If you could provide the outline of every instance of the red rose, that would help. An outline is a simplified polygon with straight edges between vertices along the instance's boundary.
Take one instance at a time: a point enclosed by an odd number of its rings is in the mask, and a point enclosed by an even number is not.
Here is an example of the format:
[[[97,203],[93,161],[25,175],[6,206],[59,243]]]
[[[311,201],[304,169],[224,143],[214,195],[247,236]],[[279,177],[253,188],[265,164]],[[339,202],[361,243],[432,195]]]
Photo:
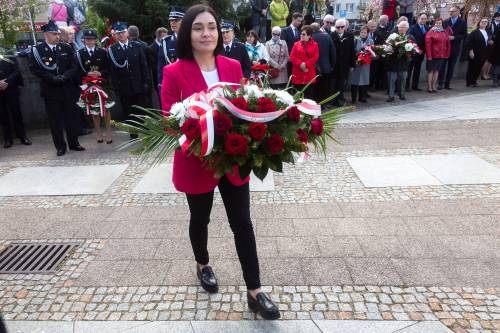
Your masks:
[[[232,128],[232,121],[226,114],[219,112],[215,112],[214,121],[214,126],[215,134],[219,135],[223,135],[229,130]]]
[[[225,144],[225,149],[228,154],[234,156],[243,156],[247,154],[248,148],[248,141],[246,137],[240,134],[234,133],[230,133],[226,135]]]
[[[244,97],[237,97],[233,99],[232,98],[231,102],[234,106],[240,109],[244,110],[248,110],[248,103],[245,99]]]
[[[323,123],[321,119],[319,118],[317,118],[311,121],[311,131],[313,134],[318,136],[323,134]]]
[[[308,136],[307,132],[300,128],[296,130],[296,132],[300,141],[304,143],[307,143],[308,141]]]
[[[256,141],[261,141],[264,137],[267,131],[267,126],[263,123],[251,123],[248,128],[248,132],[251,138]]]
[[[197,119],[189,118],[183,123],[182,127],[181,125],[181,130],[184,135],[186,135],[187,139],[191,141],[194,140],[200,136],[201,132],[199,121]]]
[[[295,106],[289,108],[287,112],[288,119],[289,119],[293,122],[294,122],[298,123],[300,120],[300,113],[299,109]]]
[[[278,134],[273,134],[266,141],[267,147],[271,155],[274,155],[280,153],[283,149],[284,145],[284,141],[282,137]]]
[[[272,99],[266,97],[262,97],[258,99],[258,112],[262,113],[266,113],[276,111],[276,106],[273,101]]]

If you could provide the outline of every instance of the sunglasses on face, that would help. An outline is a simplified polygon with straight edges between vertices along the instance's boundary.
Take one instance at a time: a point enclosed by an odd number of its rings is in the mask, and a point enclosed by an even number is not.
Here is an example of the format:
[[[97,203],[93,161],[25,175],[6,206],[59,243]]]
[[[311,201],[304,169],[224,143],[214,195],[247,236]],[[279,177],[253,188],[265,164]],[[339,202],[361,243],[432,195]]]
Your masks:
[[[325,21],[325,24],[332,24],[335,22],[331,21]]]
[[[344,26],[337,26],[334,28],[338,29],[342,29],[346,27]]]
[[[273,36],[280,36],[280,33],[272,33]]]

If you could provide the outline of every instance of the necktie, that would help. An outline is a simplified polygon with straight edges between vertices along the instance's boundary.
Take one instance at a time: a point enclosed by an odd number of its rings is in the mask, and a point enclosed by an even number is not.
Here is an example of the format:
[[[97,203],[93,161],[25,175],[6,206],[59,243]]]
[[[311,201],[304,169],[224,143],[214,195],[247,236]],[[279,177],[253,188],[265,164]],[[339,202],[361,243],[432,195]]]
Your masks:
[[[128,49],[127,48],[127,44],[124,44],[123,47],[124,50]]]
[[[420,25],[422,33],[425,34],[425,29],[423,25]]]
[[[225,48],[226,55],[227,54],[231,53],[230,52],[230,48],[228,44]]]
[[[297,28],[294,28],[294,31],[295,39],[299,39],[298,30]]]
[[[93,50],[90,50],[89,53],[90,57],[94,56],[93,55]]]

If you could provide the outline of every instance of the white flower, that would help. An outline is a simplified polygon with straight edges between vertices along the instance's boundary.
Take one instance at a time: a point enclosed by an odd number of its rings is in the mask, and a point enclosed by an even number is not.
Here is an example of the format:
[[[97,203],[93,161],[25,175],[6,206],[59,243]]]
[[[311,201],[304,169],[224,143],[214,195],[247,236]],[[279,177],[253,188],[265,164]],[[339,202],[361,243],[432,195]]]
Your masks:
[[[169,112],[170,116],[171,116],[175,117],[181,126],[184,122],[187,114],[187,107],[182,103],[184,102],[180,102],[173,104]]]
[[[393,53],[393,51],[394,51],[392,46],[390,45],[385,44],[384,46],[383,44],[383,48],[386,53]]]
[[[399,35],[398,33],[391,33],[393,34],[389,35],[388,40],[390,41],[398,39]]]
[[[410,52],[414,49],[414,45],[411,43],[406,43],[404,47],[406,52]]]
[[[276,96],[278,101],[288,106],[290,106],[294,104],[294,100],[293,96],[286,91],[282,90],[278,90],[274,91],[274,93]]]
[[[251,84],[249,85],[245,85],[244,88],[246,97],[253,95],[257,98],[259,98],[263,96],[263,94],[259,87],[256,85]]]

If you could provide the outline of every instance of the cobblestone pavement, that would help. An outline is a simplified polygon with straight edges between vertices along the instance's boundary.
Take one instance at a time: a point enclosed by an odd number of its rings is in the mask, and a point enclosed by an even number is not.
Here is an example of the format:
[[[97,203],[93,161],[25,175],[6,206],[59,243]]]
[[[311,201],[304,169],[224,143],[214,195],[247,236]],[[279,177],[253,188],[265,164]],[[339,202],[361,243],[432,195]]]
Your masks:
[[[305,163],[286,169],[284,174],[275,174],[275,192],[252,192],[252,210],[264,288],[279,305],[284,320],[319,321],[336,320],[439,321],[455,332],[500,332],[500,184],[365,188],[347,162],[347,157],[471,153],[500,167],[500,119],[488,120],[377,124],[343,124],[336,130],[341,145],[330,143],[332,150],[325,159],[315,156]],[[83,153],[70,153],[56,160],[47,132],[32,132],[35,144],[31,147],[16,146],[0,153],[0,176],[19,166],[58,166],[116,164],[126,163],[130,166],[103,195],[0,197],[0,252],[11,243],[74,241],[82,243],[60,266],[57,273],[36,275],[0,274],[0,311],[8,321],[230,321],[258,319],[247,308],[241,272],[221,201],[216,197],[209,233],[209,248],[213,266],[221,284],[220,293],[210,296],[198,287],[187,231],[187,207],[182,194],[132,194],[132,190],[148,169],[126,153],[114,151],[123,137],[117,134],[113,145],[98,145],[89,135],[80,141],[89,149]]]

